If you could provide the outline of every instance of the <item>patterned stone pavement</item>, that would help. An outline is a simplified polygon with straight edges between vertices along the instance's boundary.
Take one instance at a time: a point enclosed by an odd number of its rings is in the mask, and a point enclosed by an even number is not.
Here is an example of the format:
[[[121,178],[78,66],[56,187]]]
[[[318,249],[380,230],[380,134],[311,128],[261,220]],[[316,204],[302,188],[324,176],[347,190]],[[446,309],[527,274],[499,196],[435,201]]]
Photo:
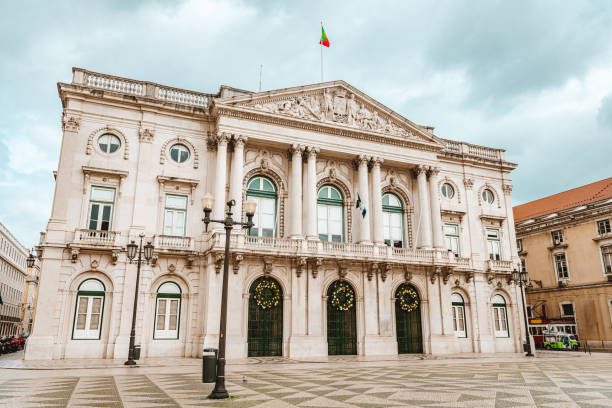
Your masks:
[[[520,359],[514,361],[430,361],[408,360],[390,363],[380,362],[363,363],[350,361],[313,364],[269,364],[229,367],[228,387],[233,399],[226,401],[215,401],[204,398],[212,388],[212,384],[202,384],[199,370],[193,366],[168,368],[152,367],[109,369],[39,371],[33,370],[0,370],[0,406],[13,407],[170,407],[186,406],[239,407],[533,407],[612,407],[612,358],[556,358]]]

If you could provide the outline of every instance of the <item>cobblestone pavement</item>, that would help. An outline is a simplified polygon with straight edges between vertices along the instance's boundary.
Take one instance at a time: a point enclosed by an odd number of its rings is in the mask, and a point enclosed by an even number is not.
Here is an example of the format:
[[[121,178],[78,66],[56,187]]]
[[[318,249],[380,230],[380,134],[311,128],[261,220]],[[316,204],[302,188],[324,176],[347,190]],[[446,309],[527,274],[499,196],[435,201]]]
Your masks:
[[[213,384],[202,384],[200,368],[194,364],[183,366],[122,368],[39,370],[0,369],[0,407],[154,407],[201,406],[226,407],[526,407],[612,407],[612,358],[608,355],[591,358],[577,355],[565,357],[559,354],[552,357],[503,359],[461,360],[409,360],[361,362],[351,359],[320,363],[279,364],[273,360],[262,360],[259,364],[229,365],[227,387],[234,399],[226,401],[207,400],[205,396],[211,391]]]

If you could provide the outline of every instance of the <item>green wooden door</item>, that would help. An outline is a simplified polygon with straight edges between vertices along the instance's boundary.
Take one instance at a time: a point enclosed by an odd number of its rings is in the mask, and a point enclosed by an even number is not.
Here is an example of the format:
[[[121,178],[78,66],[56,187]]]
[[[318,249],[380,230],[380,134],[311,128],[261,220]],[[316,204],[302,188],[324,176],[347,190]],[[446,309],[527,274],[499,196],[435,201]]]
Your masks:
[[[282,303],[283,301],[282,290],[277,281],[271,278],[261,277],[256,280],[251,286],[249,300],[248,325],[248,356],[282,356],[282,324],[283,314]]]
[[[422,338],[420,300],[416,291],[413,286],[407,284],[403,284],[396,290],[395,297],[396,329],[397,333],[398,349],[398,353],[423,353]]]
[[[356,299],[353,288],[347,283],[340,281],[335,281],[329,288],[327,294],[327,329],[328,355],[357,355],[356,311]]]

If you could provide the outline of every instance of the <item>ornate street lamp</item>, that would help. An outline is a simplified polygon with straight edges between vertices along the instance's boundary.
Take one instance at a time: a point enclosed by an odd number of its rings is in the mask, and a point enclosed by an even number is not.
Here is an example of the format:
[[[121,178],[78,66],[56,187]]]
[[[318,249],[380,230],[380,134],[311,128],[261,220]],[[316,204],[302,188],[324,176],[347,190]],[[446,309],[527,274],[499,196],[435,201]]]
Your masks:
[[[127,252],[127,256],[131,264],[134,259],[138,256],[136,260],[137,264],[137,271],[134,298],[134,303],[131,328],[128,359],[124,364],[129,366],[136,365],[134,358],[135,327],[138,302],[138,294],[140,270],[141,264],[143,260],[143,244],[144,233],[139,235],[140,239],[139,246],[133,240],[128,244],[126,246]],[[144,259],[147,265],[152,257],[154,246],[148,241],[144,248]]]
[[[528,274],[525,268],[518,267],[522,270],[520,272],[515,268],[512,273],[512,278],[519,286],[521,290],[522,305],[524,316],[525,325],[526,341],[526,346],[527,356],[533,357],[534,355],[532,352],[528,322],[528,318],[526,308],[524,293],[524,288],[531,288],[532,286],[529,281]]]
[[[233,221],[231,209],[236,204],[234,199],[227,202],[227,212],[224,220],[212,220],[210,216],[215,200],[210,194],[206,194],[202,199],[202,203],[204,214],[204,220],[206,231],[210,222],[223,224],[226,232],[225,241],[225,248],[222,291],[221,308],[220,327],[219,348],[217,362],[217,374],[215,386],[209,397],[211,399],[227,399],[229,395],[225,387],[225,359],[226,337],[227,309],[228,279],[228,274],[230,254],[230,243],[231,231],[235,225],[250,230],[253,226],[253,218],[258,203],[254,201],[246,201],[244,205],[247,221],[246,223]]]
[[[26,263],[28,268],[32,268],[34,266],[35,260],[34,256],[33,255],[33,250],[31,250],[26,260]]]

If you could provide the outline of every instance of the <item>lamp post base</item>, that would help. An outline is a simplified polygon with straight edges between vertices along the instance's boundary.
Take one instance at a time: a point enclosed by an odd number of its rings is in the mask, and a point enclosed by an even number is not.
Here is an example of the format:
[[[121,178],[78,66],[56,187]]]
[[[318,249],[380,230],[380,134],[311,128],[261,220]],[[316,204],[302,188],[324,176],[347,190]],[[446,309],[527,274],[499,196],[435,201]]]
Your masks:
[[[229,394],[228,394],[227,390],[223,389],[222,390],[218,390],[215,388],[208,397],[210,399],[225,399],[229,398]]]
[[[125,362],[124,365],[129,366],[137,365],[135,364],[137,363],[133,360],[129,360]]]

